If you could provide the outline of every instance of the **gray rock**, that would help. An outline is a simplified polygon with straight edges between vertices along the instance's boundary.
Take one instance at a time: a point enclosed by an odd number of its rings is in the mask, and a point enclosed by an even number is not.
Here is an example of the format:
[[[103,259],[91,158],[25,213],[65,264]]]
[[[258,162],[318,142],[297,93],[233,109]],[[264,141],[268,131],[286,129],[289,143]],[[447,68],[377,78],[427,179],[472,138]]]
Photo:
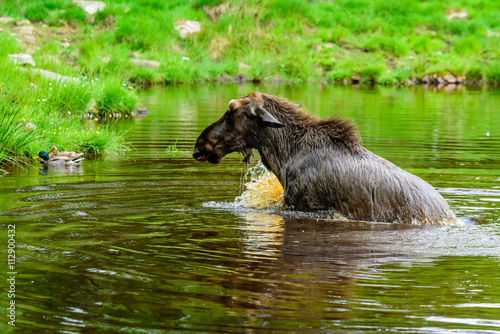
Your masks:
[[[239,74],[237,75],[232,77],[233,81],[238,82],[248,82],[251,80],[244,74]]]
[[[0,17],[0,23],[5,24],[9,23],[13,21],[14,21],[14,19],[10,17],[7,17],[3,16],[5,17]]]
[[[8,58],[12,60],[16,65],[30,65],[34,67],[36,67],[36,65],[31,55],[25,54],[10,54],[12,55],[8,55]]]
[[[141,66],[155,68],[159,68],[160,66],[160,62],[152,60],[138,59],[130,59],[130,62],[137,66]]]
[[[41,69],[36,69],[36,68],[31,71],[38,73],[42,76],[51,80],[67,82],[72,81],[79,81],[77,80],[79,79],[61,75],[50,71]],[[18,68],[24,72],[29,71],[26,68]]]
[[[23,21],[19,21],[15,23],[17,26],[26,25],[30,25],[30,21],[28,20],[21,20]]]
[[[74,4],[79,7],[83,9],[87,14],[92,15],[93,15],[99,11],[104,9],[106,6],[105,2],[100,1],[82,1],[74,0],[73,3]]]
[[[452,74],[448,74],[444,76],[443,79],[447,82],[451,84],[458,83],[458,82],[457,78],[453,75]]]

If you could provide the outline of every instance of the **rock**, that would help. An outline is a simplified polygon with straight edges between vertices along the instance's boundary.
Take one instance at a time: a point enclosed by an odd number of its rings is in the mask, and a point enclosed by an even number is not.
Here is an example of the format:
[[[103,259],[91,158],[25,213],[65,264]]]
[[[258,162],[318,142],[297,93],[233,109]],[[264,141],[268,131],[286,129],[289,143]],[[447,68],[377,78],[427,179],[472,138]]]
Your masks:
[[[62,42],[61,45],[63,48],[68,48],[70,45],[70,43],[66,42]]]
[[[447,82],[451,84],[453,84],[458,83],[458,82],[457,78],[453,75],[452,74],[448,74],[444,76],[443,79]]]
[[[464,81],[466,80],[465,76],[458,76],[457,78],[457,82],[460,83],[466,82]]]
[[[130,62],[137,66],[141,66],[155,68],[159,68],[160,66],[160,62],[152,60],[138,59],[130,59]]]
[[[99,11],[104,9],[106,6],[105,2],[100,1],[82,1],[74,0],[73,3],[74,4],[79,7],[83,9],[87,14],[92,15],[93,15]]]
[[[216,21],[219,16],[223,14],[229,9],[230,4],[231,3],[227,2],[214,7],[205,6],[204,5],[203,10],[207,16],[207,17],[213,21]]]
[[[0,23],[5,24],[9,23],[15,20],[13,19],[15,18],[7,17],[3,16],[5,17],[0,17]]]
[[[42,76],[49,79],[57,81],[69,82],[70,81],[79,81],[77,80],[79,79],[61,75],[50,71],[41,69],[36,69],[36,68],[31,71],[39,73]],[[18,68],[24,72],[29,71],[26,68]]]
[[[133,113],[138,114],[148,114],[149,112],[145,106],[139,103],[137,103],[133,112]]]
[[[99,110],[97,108],[97,104],[95,100],[93,99],[92,99],[88,102],[87,107],[87,111],[95,115],[99,115]]]
[[[196,21],[187,21],[182,20],[178,21],[175,27],[175,30],[179,31],[181,38],[185,38],[189,36],[200,32],[201,30],[201,26],[200,22]]]
[[[23,37],[23,41],[24,41],[28,44],[32,45],[36,44],[36,41],[35,36],[29,35],[24,35]]]
[[[356,74],[357,75],[353,75],[351,78],[351,82],[355,84],[360,82],[361,78],[360,75]]]
[[[16,27],[16,32],[22,35],[34,35],[34,27],[32,26],[21,26],[17,28]]]
[[[138,52],[130,51],[129,53],[132,58],[139,58],[143,55],[142,54]]]
[[[23,21],[19,21],[15,23],[17,26],[26,25],[30,25],[30,21],[28,20],[21,20]]]
[[[443,84],[447,83],[446,80],[445,81],[443,77],[439,77],[437,78],[438,84]]]
[[[109,63],[111,60],[111,58],[106,56],[107,57],[103,57],[102,60],[104,63]]]
[[[459,19],[463,19],[467,17],[468,16],[467,12],[466,12],[462,10],[450,9],[449,11],[448,9],[446,16],[448,20]]]
[[[36,65],[31,55],[25,54],[10,54],[12,55],[8,55],[8,58],[12,60],[16,65],[30,65],[34,67],[36,67]]]
[[[240,73],[241,72],[246,71],[246,70],[250,70],[252,67],[249,65],[245,64],[241,62],[240,61],[238,68]]]
[[[283,80],[279,75],[275,75],[270,78],[266,80],[266,81],[274,83],[282,83],[283,81]]]
[[[413,81],[409,79],[407,79],[404,84],[407,86],[409,86],[414,85],[414,81]]]
[[[432,82],[430,81],[432,81],[430,76],[428,75],[423,75],[425,76],[421,79],[423,83],[427,83],[428,84]]]
[[[232,77],[233,81],[238,82],[248,82],[251,80],[244,74],[239,74],[237,75]]]

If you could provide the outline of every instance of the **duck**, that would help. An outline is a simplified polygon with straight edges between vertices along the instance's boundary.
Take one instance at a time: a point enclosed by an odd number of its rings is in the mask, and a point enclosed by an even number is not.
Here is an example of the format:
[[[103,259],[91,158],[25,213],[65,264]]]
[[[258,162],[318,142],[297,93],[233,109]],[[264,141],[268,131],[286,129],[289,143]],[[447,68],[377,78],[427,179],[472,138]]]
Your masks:
[[[50,166],[54,167],[71,166],[78,166],[81,161],[84,160],[83,153],[71,152],[64,151],[60,153],[54,145],[50,154],[45,151],[40,151],[38,156],[42,159],[40,163],[42,164],[44,168],[48,168]]]
[[[57,147],[55,145],[51,147],[51,151],[49,154],[49,159],[56,157],[65,157],[78,158],[84,155],[84,153],[79,153],[72,151],[64,151],[60,152]]]

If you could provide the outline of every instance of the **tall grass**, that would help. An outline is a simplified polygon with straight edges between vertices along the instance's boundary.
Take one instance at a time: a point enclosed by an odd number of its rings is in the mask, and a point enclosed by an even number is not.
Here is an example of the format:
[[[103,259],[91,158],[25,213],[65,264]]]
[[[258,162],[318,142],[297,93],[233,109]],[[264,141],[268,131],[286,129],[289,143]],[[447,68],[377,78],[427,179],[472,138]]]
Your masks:
[[[487,69],[500,55],[500,8],[496,0],[469,1],[457,0],[347,0],[325,1],[290,0],[232,0],[228,10],[213,21],[204,14],[203,7],[221,5],[222,0],[163,1],[159,0],[119,0],[108,2],[106,9],[96,14],[93,21],[84,17],[80,9],[69,0],[32,0],[24,2],[17,0],[0,3],[0,13],[42,22],[52,27],[68,24],[79,29],[71,38],[71,44],[66,50],[58,47],[58,42],[52,45],[49,55],[58,56],[80,73],[88,77],[125,76],[134,84],[191,83],[244,74],[256,81],[270,79],[278,75],[285,81],[300,82],[323,80],[341,81],[358,74],[366,81],[393,83],[406,81],[405,72],[410,76],[440,73],[458,73],[496,80],[496,75],[486,75]],[[199,33],[183,39],[173,27],[181,20],[195,20],[201,22],[202,29]],[[139,52],[141,58],[158,60],[162,63],[159,69],[143,68],[129,64],[130,51]],[[468,12],[467,18],[450,20],[445,16],[451,10]],[[477,64],[481,64],[485,68],[477,72]],[[69,56],[77,51],[77,56]]]
[[[94,100],[99,107],[102,115],[111,112],[130,112],[138,98],[127,87],[123,87],[123,81],[116,82],[115,77],[100,80],[81,77],[70,68],[56,63],[51,69],[71,77],[78,76],[75,80],[63,81],[51,80],[28,68],[19,67],[6,57],[9,53],[21,53],[24,49],[11,36],[0,35],[0,167],[6,169],[9,165],[28,166],[40,150],[49,150],[53,144],[64,150],[78,150],[91,157],[114,152],[119,152],[124,148],[122,136],[106,126],[93,122],[83,122],[84,117],[88,114],[89,101]],[[35,62],[43,64],[43,55],[35,56]]]

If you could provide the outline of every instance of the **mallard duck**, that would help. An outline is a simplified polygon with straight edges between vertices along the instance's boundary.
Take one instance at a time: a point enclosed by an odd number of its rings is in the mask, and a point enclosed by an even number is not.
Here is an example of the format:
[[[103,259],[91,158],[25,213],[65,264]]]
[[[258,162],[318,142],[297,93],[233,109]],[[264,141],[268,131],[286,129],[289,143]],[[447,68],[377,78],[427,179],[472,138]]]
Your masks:
[[[57,152],[51,156],[45,151],[42,151],[38,154],[41,159],[41,163],[46,169],[50,166],[56,167],[67,166],[74,166],[79,164],[84,158],[82,157],[83,153],[69,152]],[[64,153],[66,155],[60,155]],[[52,154],[54,150],[50,153]]]
[[[48,156],[49,156],[49,159],[56,157],[65,157],[78,158],[84,155],[83,153],[79,153],[72,151],[61,151],[63,152],[58,151],[57,145],[56,147],[55,145],[51,147],[51,151]]]

